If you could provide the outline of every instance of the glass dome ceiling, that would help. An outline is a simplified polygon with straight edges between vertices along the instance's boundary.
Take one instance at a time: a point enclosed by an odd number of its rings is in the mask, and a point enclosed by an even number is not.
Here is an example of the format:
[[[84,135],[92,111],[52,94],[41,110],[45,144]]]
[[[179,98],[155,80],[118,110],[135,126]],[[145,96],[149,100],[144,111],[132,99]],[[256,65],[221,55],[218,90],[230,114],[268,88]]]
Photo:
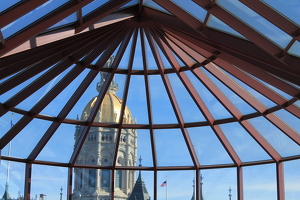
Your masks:
[[[64,199],[86,199],[77,195],[80,170],[85,170],[89,177],[97,177],[91,169],[102,170],[99,185],[108,176],[108,193],[100,199],[128,199],[134,185],[125,185],[120,179],[133,181],[137,177],[129,175],[131,170],[141,170],[151,199],[165,199],[165,192],[159,187],[168,175],[169,199],[192,198],[193,194],[199,199],[227,199],[292,199],[300,195],[299,175],[300,159],[300,47],[299,2],[294,1],[220,0],[167,1],[163,0],[113,0],[109,1],[89,0],[56,0],[0,1],[0,78],[0,107],[1,121],[0,144],[1,153],[0,196],[7,191],[15,199],[28,196],[30,200],[37,194],[47,194],[52,200],[59,191],[44,188],[41,180],[49,180],[43,174],[43,170],[52,174],[55,180],[49,182],[53,187],[64,188]],[[109,147],[110,153],[102,151],[91,153],[95,142],[104,149]],[[269,184],[268,191],[258,194],[260,187],[265,189]],[[88,184],[91,188],[94,183],[88,178]],[[137,159],[142,155],[142,167]]]

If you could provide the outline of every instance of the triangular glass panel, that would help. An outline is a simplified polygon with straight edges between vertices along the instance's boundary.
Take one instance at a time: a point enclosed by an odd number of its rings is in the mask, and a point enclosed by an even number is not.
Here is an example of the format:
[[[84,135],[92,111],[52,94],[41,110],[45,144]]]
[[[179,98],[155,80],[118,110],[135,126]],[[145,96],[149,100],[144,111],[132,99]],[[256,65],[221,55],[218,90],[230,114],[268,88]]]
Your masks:
[[[153,56],[152,51],[148,42],[148,40],[145,34],[144,33],[145,47],[146,54],[147,60],[148,70],[153,70],[153,69],[157,70],[158,68],[156,62],[154,58],[154,54]]]
[[[241,160],[243,162],[247,162],[263,160],[267,160],[271,159],[269,156],[262,148],[249,134],[239,123],[235,122],[233,123],[228,123],[219,125],[219,126],[235,151]]]
[[[17,122],[24,116],[17,113],[11,112],[7,112],[7,113],[2,116],[1,115],[0,122],[1,127],[0,136],[0,140]]]
[[[193,146],[196,151],[198,158],[199,161],[201,165],[209,165],[228,164],[232,164],[233,162],[232,160],[211,128],[207,126],[203,127],[201,127],[189,128],[187,129],[189,133]]]
[[[232,116],[224,107],[213,95],[190,71],[186,71],[183,73],[185,73],[193,85],[195,89],[206,105],[206,106],[215,119],[231,118]]]
[[[48,128],[51,124],[51,122],[46,120],[34,119],[26,126],[12,139],[10,143],[6,145],[3,149],[3,154],[1,155],[5,155],[9,148],[11,149],[10,154],[12,157],[27,158],[31,152],[38,142],[42,137]],[[26,141],[26,145],[24,145],[24,141]]]
[[[50,92],[53,87],[61,80],[66,77],[64,76],[75,66],[73,65],[69,67],[60,74],[59,74],[48,82],[48,83],[39,88],[36,92],[33,93],[28,97],[16,106],[17,108],[25,110],[29,110],[38,103],[38,102],[43,101],[43,97],[49,92]],[[42,75],[41,78],[43,78]],[[53,69],[56,67],[52,68]],[[37,83],[32,83],[35,84]]]
[[[160,166],[193,166],[193,163],[185,141],[183,137],[182,133],[180,129],[155,129],[154,132],[155,138],[155,142],[157,165]]]
[[[147,124],[149,123],[148,116],[147,103],[146,96],[145,83],[144,76],[135,75],[131,75],[130,81],[126,103],[132,114],[133,120],[134,118],[134,123],[143,124]],[[127,123],[123,121],[123,125]]]
[[[140,162],[139,159],[142,159],[142,164],[143,166],[152,167],[153,165],[152,153],[151,142],[149,132],[149,130],[145,130],[141,129],[140,130],[134,129],[122,129],[119,145],[118,151],[118,156],[116,166],[139,166]]]
[[[25,88],[30,84],[40,77],[41,76],[47,72],[52,68],[56,65],[54,65],[50,67],[35,75],[23,82],[17,86],[14,87],[10,90],[0,95],[0,102],[4,102],[8,100],[20,91]],[[21,72],[17,73],[19,74],[13,75],[13,77],[11,78],[14,78],[14,76],[18,76],[20,74],[21,76]],[[12,81],[15,79],[11,79],[12,80],[7,80],[7,82]]]
[[[158,50],[160,56],[159,57],[161,58],[163,65],[162,67],[166,69],[172,69],[172,67],[170,63],[167,59],[164,54],[161,50],[157,44],[156,45],[156,46]]]
[[[139,0],[132,0],[130,1],[121,7],[119,8],[122,9],[126,8],[131,7],[138,4],[139,2]]]
[[[56,116],[61,112],[63,108],[69,100],[70,98],[79,86],[90,70],[88,69],[84,69],[84,71],[79,74],[70,84],[47,105],[41,112],[43,114],[49,115],[52,116]]]
[[[160,75],[150,75],[152,76],[149,76],[150,98],[152,111],[153,124],[167,124],[178,123],[177,119],[176,119],[174,111],[169,98],[168,96]]]
[[[192,98],[183,84],[176,74],[172,73],[174,74],[168,74],[167,77],[169,78],[174,94],[182,115],[184,122],[195,122],[206,121],[200,110],[197,106],[195,102]]]
[[[134,55],[133,65],[132,70],[142,70],[144,69],[143,64],[142,47],[140,35],[140,31],[138,31],[136,46],[135,52]]]
[[[36,160],[41,160],[46,161],[57,162],[68,163],[70,160],[75,144],[74,136],[76,136],[76,130],[81,128],[79,125],[61,124],[58,128],[44,147],[37,157]]]
[[[241,87],[255,98],[261,103],[268,108],[270,108],[275,106],[278,104],[276,104],[272,101],[267,98],[260,93],[255,90],[238,79],[227,72],[221,68],[218,67],[220,70],[232,79]]]
[[[119,64],[118,69],[128,69],[128,67],[130,56],[132,56],[134,55],[131,55],[131,51],[133,40],[133,36],[132,36],[129,42],[123,55]]]
[[[143,1],[143,5],[144,5],[151,8],[161,11],[169,14],[172,14],[170,13],[166,10],[160,6],[152,0],[145,0],[147,1]]]
[[[265,118],[263,117],[257,117],[248,120],[258,131],[272,146],[281,156],[286,157],[297,155],[299,155],[300,151],[300,146],[293,141],[286,135]]]
[[[221,31],[227,33],[231,34],[232,35],[237,36],[241,38],[246,39],[245,37],[233,29],[225,23],[220,20],[216,17],[214,15],[210,14],[207,24],[207,26]]]
[[[202,22],[204,22],[207,11],[191,0],[182,1],[180,0],[171,0],[171,1],[182,9],[184,10],[191,15],[197,19]]]
[[[237,95],[225,85],[212,75],[206,70],[202,68],[199,70],[202,70],[208,78],[212,79],[211,80],[224,94],[238,109],[243,115],[248,114],[256,112],[250,105]]]
[[[108,166],[112,166],[115,153],[116,143],[116,138],[118,133],[118,129],[112,128],[96,127],[92,126],[87,134],[87,135],[78,155],[75,163],[81,165],[95,165]],[[80,139],[82,136],[82,134],[86,134],[84,126],[77,126],[75,133],[75,146],[79,144]],[[121,151],[117,152],[120,153]]]

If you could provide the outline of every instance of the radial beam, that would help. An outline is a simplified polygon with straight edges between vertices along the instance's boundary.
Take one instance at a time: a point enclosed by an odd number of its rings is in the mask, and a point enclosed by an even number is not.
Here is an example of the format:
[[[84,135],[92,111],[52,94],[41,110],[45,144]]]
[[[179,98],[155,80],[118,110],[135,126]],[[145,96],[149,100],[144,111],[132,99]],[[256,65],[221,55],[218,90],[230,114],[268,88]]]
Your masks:
[[[82,25],[78,25],[75,29],[75,33],[78,33],[82,31],[86,28],[94,24],[98,21],[116,10],[124,5],[131,0],[120,0],[118,1],[108,1],[107,3],[100,7],[96,9],[90,14],[89,14],[85,17],[83,17],[82,21],[83,21]]]
[[[146,31],[146,35],[149,42],[150,47],[153,53],[155,61],[157,65],[160,72],[161,77],[165,87],[172,106],[177,119],[179,124],[184,138],[191,157],[194,165],[198,168],[200,167],[200,164],[194,148],[188,133],[186,129],[184,127],[184,121],[178,104],[176,100],[176,98],[167,75],[164,74],[164,66],[161,58],[155,43],[152,37],[151,36],[150,32]]]
[[[146,39],[144,35],[144,29],[140,29],[140,34],[142,54],[143,67],[144,75],[145,89],[146,97],[147,109],[149,124],[149,128],[151,144],[151,148],[153,159],[152,157],[153,164],[155,171],[157,168],[157,160],[155,140],[155,135],[153,129],[152,107],[150,95],[150,86],[148,74],[148,65],[146,51]],[[155,195],[157,191],[155,187],[154,191]]]
[[[129,31],[125,31],[126,35],[124,33],[124,39],[118,51],[113,63],[111,67],[112,69],[111,73],[107,74],[106,80],[102,86],[96,101],[94,104],[94,106],[91,111],[87,120],[87,126],[85,126],[76,146],[70,160],[70,164],[73,166],[76,161],[77,158],[82,147],[86,137],[90,129],[96,115],[102,102],[112,80],[113,80],[114,74],[126,49],[126,47],[129,41],[132,34],[133,30],[127,30]],[[108,57],[109,54],[109,56],[114,52],[106,52]],[[107,61],[107,59],[109,58],[106,57],[101,59]],[[118,46],[112,45],[112,47],[116,47]],[[117,45],[116,41],[113,42]]]
[[[285,200],[285,194],[284,181],[285,183],[284,176],[284,163],[282,162],[277,162],[276,165],[276,175],[277,195],[277,199],[280,200]]]

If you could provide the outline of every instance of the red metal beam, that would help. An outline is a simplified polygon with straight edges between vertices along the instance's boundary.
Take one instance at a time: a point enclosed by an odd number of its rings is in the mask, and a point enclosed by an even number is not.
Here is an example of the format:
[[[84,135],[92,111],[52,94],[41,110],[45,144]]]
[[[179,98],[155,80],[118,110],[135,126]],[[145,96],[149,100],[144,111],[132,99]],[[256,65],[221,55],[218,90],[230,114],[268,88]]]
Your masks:
[[[6,12],[5,12],[1,15],[0,16],[0,28],[1,28],[7,25],[21,17],[32,10],[36,8],[44,3],[48,1],[49,0],[31,0],[27,1],[20,1],[22,2],[15,5],[10,9]]]
[[[125,50],[132,34],[133,30],[127,30],[129,31],[125,31],[126,35],[124,39],[112,64],[111,69],[112,67],[112,72],[108,74],[107,75],[106,80],[101,89],[98,96],[93,108],[91,111],[87,120],[87,126],[84,127],[81,137],[80,137],[76,147],[75,148],[70,160],[71,165],[73,166],[79,154],[81,148],[90,129],[96,115],[102,102],[110,84],[114,76],[114,74],[119,64]],[[106,62],[109,57],[113,52],[106,51],[107,57],[105,55],[105,58],[100,58]],[[112,49],[117,47],[118,44],[115,40],[113,45],[111,45]]]
[[[31,191],[32,175],[32,164],[30,163],[26,163],[25,166],[25,177],[24,194],[24,199],[29,200],[31,199]]]
[[[82,21],[83,21],[82,25],[76,26],[75,31],[75,33],[78,33],[82,31],[86,28],[94,24],[103,18],[116,10],[124,5],[131,0],[120,0],[118,1],[108,1],[107,3],[100,7],[96,9],[90,14],[89,14],[85,17],[84,17]]]
[[[243,180],[243,169],[240,165],[238,168],[237,166],[237,199],[240,200],[244,200],[244,195]]]
[[[191,157],[194,165],[199,168],[200,166],[200,162],[199,164],[198,158],[192,144],[191,140],[187,131],[184,127],[184,122],[178,103],[177,103],[175,95],[173,91],[167,75],[164,74],[164,66],[157,48],[155,42],[152,37],[150,33],[150,31],[146,31],[146,35],[156,63],[160,72],[161,77],[165,87],[172,106],[177,119],[179,124],[184,138]],[[175,58],[172,58],[172,61],[175,62]],[[154,33],[153,35],[155,37],[156,37]]]
[[[143,62],[144,75],[145,87],[146,99],[148,115],[149,124],[149,128],[151,144],[151,148],[153,159],[153,165],[155,170],[157,169],[157,161],[155,139],[155,135],[153,129],[152,108],[150,95],[150,85],[148,75],[148,65],[146,51],[146,40],[144,36],[144,29],[140,29],[140,34],[141,46]],[[154,191],[155,195],[157,193],[157,189],[155,188],[154,187]],[[155,171],[155,179],[156,177],[157,179],[156,173]]]
[[[79,3],[76,1],[70,1],[63,6],[46,16],[40,20],[37,21],[32,25],[22,31],[13,37],[6,41],[6,46],[5,48],[0,50],[0,56],[6,53],[20,45],[26,41],[37,35],[46,29],[50,27],[61,20],[67,17],[78,10],[82,7],[93,1],[94,0],[84,0]]]
[[[280,162],[277,162],[276,165],[276,174],[277,196],[277,200],[285,200],[285,194],[284,181],[285,183],[284,176],[284,163]]]

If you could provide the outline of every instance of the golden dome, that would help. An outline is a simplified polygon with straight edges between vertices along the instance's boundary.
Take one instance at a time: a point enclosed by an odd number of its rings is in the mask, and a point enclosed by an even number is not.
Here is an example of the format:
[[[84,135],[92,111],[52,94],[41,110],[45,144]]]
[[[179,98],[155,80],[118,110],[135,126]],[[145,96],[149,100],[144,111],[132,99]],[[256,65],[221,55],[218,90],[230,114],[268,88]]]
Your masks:
[[[122,100],[113,92],[109,92],[107,93],[106,93],[102,103],[96,116],[94,122],[114,122],[119,123],[120,115],[122,104]],[[93,97],[88,103],[85,107],[83,111],[81,116],[81,120],[85,120],[88,118],[91,111],[97,99],[97,97]],[[126,124],[133,124],[132,116],[130,111],[128,107],[126,105],[125,109],[123,123]]]

